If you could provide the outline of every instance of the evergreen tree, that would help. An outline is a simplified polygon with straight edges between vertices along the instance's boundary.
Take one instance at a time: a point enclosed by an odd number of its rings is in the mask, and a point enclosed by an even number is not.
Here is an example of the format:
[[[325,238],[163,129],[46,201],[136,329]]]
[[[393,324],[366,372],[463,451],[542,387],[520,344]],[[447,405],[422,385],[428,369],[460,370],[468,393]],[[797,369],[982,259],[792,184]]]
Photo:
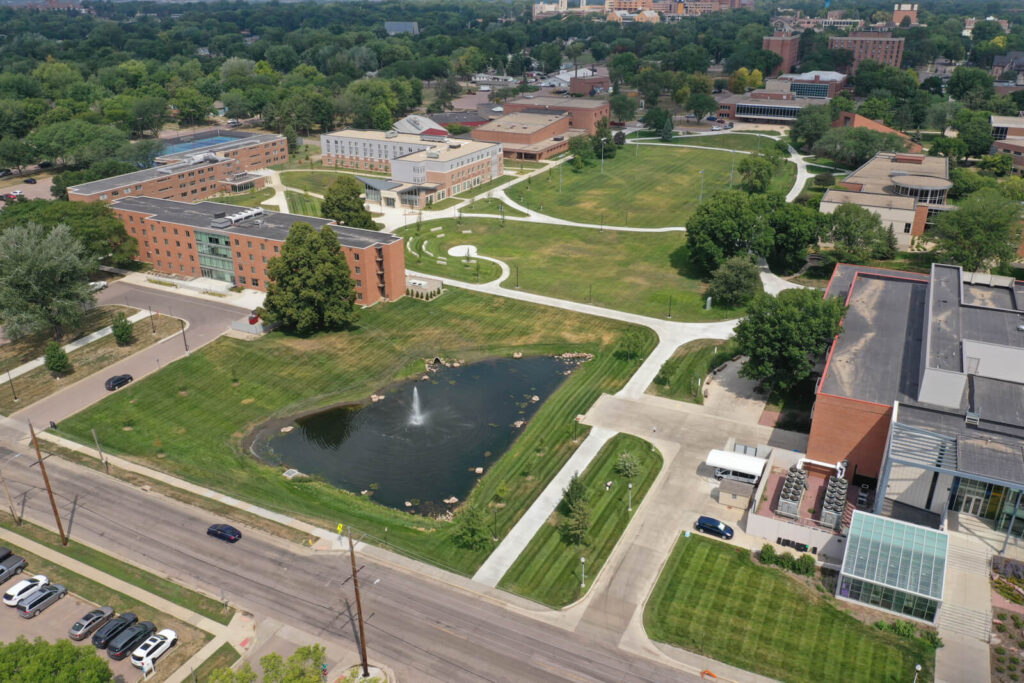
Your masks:
[[[58,342],[52,341],[48,343],[45,351],[44,362],[47,369],[54,374],[58,376],[64,375],[70,372],[72,368],[69,358],[67,354]]]
[[[660,138],[665,142],[671,142],[674,135],[674,128],[671,116],[665,118],[664,124],[660,133]]]
[[[118,346],[129,346],[133,341],[134,325],[123,312],[119,312],[115,317],[112,326],[112,332]]]

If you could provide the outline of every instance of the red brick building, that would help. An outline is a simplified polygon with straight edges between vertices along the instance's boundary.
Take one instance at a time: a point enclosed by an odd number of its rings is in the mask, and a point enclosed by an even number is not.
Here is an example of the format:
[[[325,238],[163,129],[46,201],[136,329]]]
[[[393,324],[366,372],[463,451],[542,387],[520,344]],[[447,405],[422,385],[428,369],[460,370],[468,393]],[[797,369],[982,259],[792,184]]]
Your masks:
[[[404,242],[401,238],[385,233],[336,225],[327,219],[281,213],[211,202],[190,203],[149,197],[125,197],[112,202],[111,207],[124,224],[128,233],[137,239],[139,246],[137,260],[151,264],[156,272],[189,277],[206,277],[257,290],[266,291],[268,261],[278,254],[293,224],[304,221],[317,229],[329,224],[338,235],[339,247],[344,253],[355,285],[357,304],[370,305],[382,300],[396,300],[405,294]]]
[[[890,32],[855,31],[846,36],[833,36],[829,38],[828,49],[842,49],[852,51],[854,59],[851,67],[851,72],[855,72],[861,61],[869,59],[884,64],[899,68],[901,65],[905,39],[901,37],[897,38]]]
[[[569,116],[565,113],[522,113],[508,114],[474,129],[471,134],[474,140],[497,143],[501,143],[505,159],[542,160],[568,150],[570,136]],[[582,134],[584,131],[573,131],[573,134]]]
[[[598,92],[610,92],[611,88],[611,84],[610,77],[606,75],[597,75],[593,76],[580,76],[571,78],[569,88],[571,95],[588,96]]]
[[[599,122],[603,118],[610,119],[610,106],[608,100],[569,97],[533,96],[526,95],[504,103],[504,113],[508,114],[522,112],[547,114],[554,113],[567,113],[569,117],[569,128],[583,129],[589,134],[595,133]]]
[[[762,41],[762,49],[778,55],[782,60],[778,67],[769,75],[773,76],[792,72],[798,63],[800,34],[776,30],[772,36],[765,36]]]

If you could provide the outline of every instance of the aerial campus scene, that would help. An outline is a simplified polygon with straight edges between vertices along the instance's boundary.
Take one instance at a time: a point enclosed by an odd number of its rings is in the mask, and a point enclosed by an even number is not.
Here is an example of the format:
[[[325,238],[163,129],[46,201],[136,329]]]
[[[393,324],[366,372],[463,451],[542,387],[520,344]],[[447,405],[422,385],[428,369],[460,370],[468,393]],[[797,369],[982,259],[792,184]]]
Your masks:
[[[1008,683],[1024,676],[1024,5],[1018,0],[797,0],[436,0],[319,2],[0,0],[0,661],[0,680],[17,682],[620,681]]]

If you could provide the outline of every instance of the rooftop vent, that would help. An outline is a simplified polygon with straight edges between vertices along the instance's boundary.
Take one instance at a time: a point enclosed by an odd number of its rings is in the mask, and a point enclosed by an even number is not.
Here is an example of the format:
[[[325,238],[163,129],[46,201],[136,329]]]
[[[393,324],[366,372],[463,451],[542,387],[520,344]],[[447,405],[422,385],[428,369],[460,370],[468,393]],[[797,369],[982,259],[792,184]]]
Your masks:
[[[215,218],[223,218],[227,215],[225,211],[218,211],[213,214],[214,219]]]
[[[435,150],[428,150],[426,153],[427,158],[430,159],[439,159],[439,154],[440,153]]]
[[[980,427],[980,413],[968,411],[965,416],[965,425],[969,426]]]
[[[388,132],[387,130],[385,137],[388,138],[392,138],[397,137],[398,133],[398,131],[393,130],[389,130]]]
[[[230,227],[232,223],[228,218],[217,218],[210,222],[210,227],[217,229],[222,229]]]

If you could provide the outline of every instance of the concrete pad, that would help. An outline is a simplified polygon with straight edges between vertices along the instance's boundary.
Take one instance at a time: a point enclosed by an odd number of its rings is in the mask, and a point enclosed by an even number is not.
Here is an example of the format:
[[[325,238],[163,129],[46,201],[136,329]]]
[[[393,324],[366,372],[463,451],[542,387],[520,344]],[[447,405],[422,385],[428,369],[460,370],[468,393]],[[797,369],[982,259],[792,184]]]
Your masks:
[[[988,644],[969,637],[957,634],[943,634],[943,647],[936,651],[936,683],[986,683],[991,680],[989,668],[990,655]]]

